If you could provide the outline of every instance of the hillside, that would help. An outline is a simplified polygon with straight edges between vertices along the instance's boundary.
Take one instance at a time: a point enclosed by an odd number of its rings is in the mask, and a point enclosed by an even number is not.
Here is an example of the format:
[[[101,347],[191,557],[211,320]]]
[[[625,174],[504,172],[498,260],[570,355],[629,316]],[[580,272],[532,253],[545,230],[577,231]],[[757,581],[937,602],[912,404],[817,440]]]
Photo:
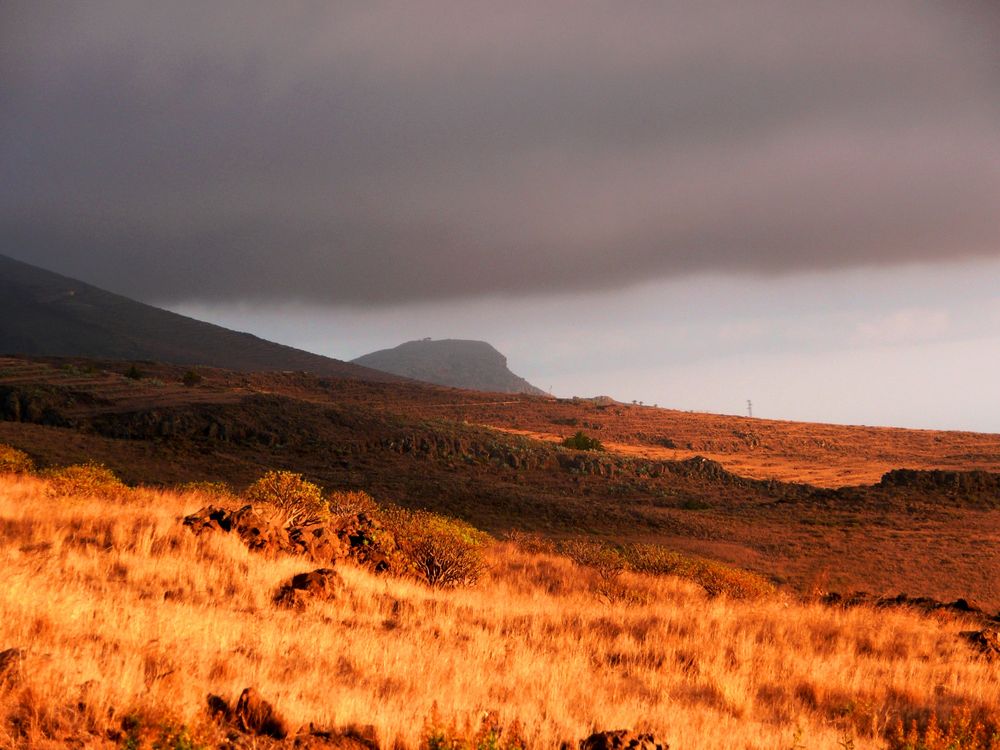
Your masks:
[[[396,379],[390,375],[272,342],[173,313],[114,294],[73,279],[0,255],[0,353],[45,356],[72,356],[99,359],[146,360],[187,365],[206,365],[240,371],[268,371],[301,370],[323,375],[387,381]]]
[[[378,383],[294,373],[245,373],[199,368],[200,384],[184,385],[185,367],[142,365],[143,378],[126,378],[127,364],[61,360],[0,360],[0,441],[25,450],[44,467],[98,459],[132,483],[166,483],[221,479],[243,488],[265,467],[295,470],[329,489],[360,489],[409,507],[424,507],[460,517],[500,536],[510,530],[536,531],[557,539],[582,533],[615,542],[653,542],[755,570],[802,592],[816,589],[971,598],[983,607],[999,608],[1000,454],[997,435],[838,427],[691,414],[615,403],[464,391],[412,382]],[[910,470],[863,482],[842,474],[834,487],[814,486],[793,478],[839,462],[869,471],[873,460]],[[607,441],[608,451],[581,453],[512,430],[538,434],[543,426],[548,436],[584,430]],[[729,462],[753,464],[759,479],[694,452],[711,446]],[[656,440],[677,440],[679,448],[656,446]],[[646,449],[666,452],[657,458],[638,455]]]
[[[291,609],[276,594],[288,581],[321,565],[307,554],[260,554],[218,529],[194,534],[179,520],[209,503],[227,502],[200,489],[168,493],[144,488],[101,495],[31,476],[0,476],[0,557],[5,569],[0,592],[0,747],[55,748],[402,750],[457,748],[512,750],[609,747],[577,743],[592,732],[624,728],[651,733],[670,750],[805,748],[987,748],[1000,716],[1000,685],[995,667],[963,632],[985,632],[983,620],[959,613],[928,616],[915,609],[843,608],[765,592],[752,599],[710,594],[681,575],[623,572],[610,583],[603,570],[564,556],[511,543],[486,543],[483,575],[466,588],[434,588],[411,576],[375,572],[347,556],[324,562],[320,586],[304,590]],[[247,687],[274,707],[264,730],[236,702]],[[961,743],[942,740],[928,722],[958,725],[966,718]],[[918,724],[909,737],[896,727]],[[265,730],[283,739],[253,735]]]
[[[394,348],[376,351],[352,360],[356,364],[428,383],[479,391],[544,395],[544,391],[534,386],[508,369],[506,357],[485,341],[451,339],[437,340],[424,339],[404,343]]]

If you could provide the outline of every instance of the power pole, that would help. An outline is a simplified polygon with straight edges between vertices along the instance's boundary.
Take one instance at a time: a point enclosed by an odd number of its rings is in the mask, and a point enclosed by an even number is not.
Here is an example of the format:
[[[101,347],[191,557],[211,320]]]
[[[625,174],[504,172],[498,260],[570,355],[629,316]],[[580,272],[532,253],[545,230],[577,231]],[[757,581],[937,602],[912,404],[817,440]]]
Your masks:
[[[748,416],[751,418],[753,417],[752,406],[752,402],[749,398],[747,401]]]

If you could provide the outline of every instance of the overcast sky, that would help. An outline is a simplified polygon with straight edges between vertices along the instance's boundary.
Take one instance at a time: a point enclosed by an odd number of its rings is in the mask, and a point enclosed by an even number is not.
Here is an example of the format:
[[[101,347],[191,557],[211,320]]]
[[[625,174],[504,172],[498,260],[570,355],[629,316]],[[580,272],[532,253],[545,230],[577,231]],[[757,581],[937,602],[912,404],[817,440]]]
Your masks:
[[[629,2],[185,3],[48,3],[35,0],[0,5],[0,252],[148,301],[344,359],[421,336],[484,338],[508,354],[513,370],[559,395],[603,393],[683,408],[739,413],[751,397],[760,416],[1000,431],[1000,193],[1000,6],[989,0],[797,0]]]

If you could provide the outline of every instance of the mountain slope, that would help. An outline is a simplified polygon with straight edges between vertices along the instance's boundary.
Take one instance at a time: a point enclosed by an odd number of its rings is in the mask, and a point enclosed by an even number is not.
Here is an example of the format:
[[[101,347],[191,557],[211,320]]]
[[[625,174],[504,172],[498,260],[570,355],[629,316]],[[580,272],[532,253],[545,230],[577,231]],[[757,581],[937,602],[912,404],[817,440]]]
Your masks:
[[[350,377],[380,381],[399,380],[391,375],[289,347],[167,311],[105,291],[76,280],[0,255],[0,353],[42,356],[70,356],[106,359],[149,360],[185,365],[205,365],[241,371],[304,370],[327,376]]]
[[[404,343],[394,348],[376,351],[355,359],[353,363],[401,376],[435,384],[481,391],[546,395],[543,391],[510,371],[505,357],[487,342],[470,340],[445,339],[436,341],[426,339]]]

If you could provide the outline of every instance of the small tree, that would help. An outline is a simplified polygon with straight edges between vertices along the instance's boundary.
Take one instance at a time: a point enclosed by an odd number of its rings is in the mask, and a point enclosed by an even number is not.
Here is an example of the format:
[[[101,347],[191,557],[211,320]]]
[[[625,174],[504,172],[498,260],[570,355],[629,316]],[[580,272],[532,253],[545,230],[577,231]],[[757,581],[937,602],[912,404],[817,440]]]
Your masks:
[[[326,518],[329,514],[328,506],[324,501],[319,487],[303,478],[301,474],[284,471],[269,471],[246,490],[245,498],[278,525],[285,527],[317,522]]]
[[[411,511],[395,508],[381,513],[381,520],[391,530],[414,572],[431,586],[439,588],[474,585],[486,568],[482,548],[492,539],[489,535],[464,522],[426,511]]]
[[[24,452],[11,446],[4,444],[0,444],[0,474],[10,473],[15,474],[30,473],[34,468],[34,464],[31,458]]]
[[[578,431],[574,436],[564,439],[562,445],[571,449],[589,451],[600,451],[604,450],[603,444],[598,439],[588,436],[582,431]]]
[[[193,370],[187,370],[182,377],[182,382],[185,386],[190,387],[196,386],[202,382],[202,376],[197,372]]]

